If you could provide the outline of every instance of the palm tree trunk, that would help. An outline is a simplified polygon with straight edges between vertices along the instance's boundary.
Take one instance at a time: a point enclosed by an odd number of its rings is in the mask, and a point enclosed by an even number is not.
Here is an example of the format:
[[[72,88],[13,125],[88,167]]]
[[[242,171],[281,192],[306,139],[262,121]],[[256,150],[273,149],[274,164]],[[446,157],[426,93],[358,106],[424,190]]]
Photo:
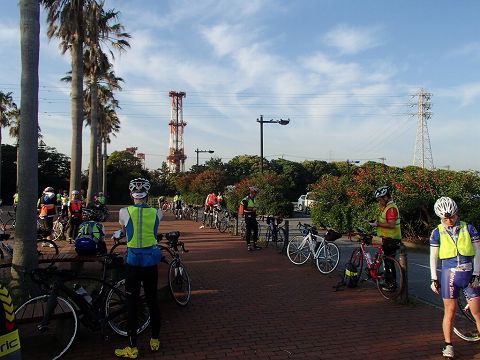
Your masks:
[[[87,204],[91,203],[93,199],[93,194],[98,191],[97,176],[96,146],[98,137],[98,89],[96,83],[97,79],[93,79],[91,83],[91,118],[90,129],[91,133],[90,140],[90,157],[88,179],[87,200]]]
[[[2,142],[2,136],[1,125],[0,128],[0,200],[4,199],[3,198],[3,194],[1,184],[1,178],[2,172],[1,174],[2,164],[2,146],[1,148]],[[1,117],[1,113],[0,115]]]
[[[101,147],[102,143],[101,138],[97,135],[101,133],[98,129],[97,131],[96,154],[97,166],[97,186],[99,191],[103,191],[101,186],[103,182],[103,172],[101,171],[102,167],[102,160]],[[98,126],[99,130],[100,126]]]
[[[19,188],[20,200],[17,210],[17,217],[13,256],[11,272],[12,278],[12,291],[18,290],[20,286],[28,286],[30,279],[24,275],[37,266],[38,260],[36,249],[36,200],[38,191],[38,97],[39,79],[38,75],[39,57],[40,8],[38,0],[20,0],[21,61],[22,65],[21,82],[21,124],[19,139]]]
[[[103,147],[102,166],[103,179],[102,188],[105,198],[107,195],[107,180],[106,176],[107,176],[106,172],[107,152],[107,139],[104,139],[103,142]]]
[[[72,190],[80,190],[81,184],[82,147],[83,113],[83,44],[84,40],[83,17],[83,0],[76,2],[78,7],[77,12],[78,16],[77,21],[77,33],[74,37],[74,42],[71,49],[72,61],[72,86],[71,107],[72,129],[71,154],[70,183],[70,194]]]

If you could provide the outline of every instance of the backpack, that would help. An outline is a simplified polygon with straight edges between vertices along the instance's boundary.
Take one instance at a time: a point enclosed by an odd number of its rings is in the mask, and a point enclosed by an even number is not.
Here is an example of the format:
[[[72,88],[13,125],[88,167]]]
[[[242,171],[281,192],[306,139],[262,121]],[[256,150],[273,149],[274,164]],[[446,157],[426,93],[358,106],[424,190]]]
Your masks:
[[[334,287],[337,291],[340,287],[344,286],[346,288],[353,288],[357,287],[359,281],[360,275],[357,268],[353,263],[349,261],[345,264],[345,268],[342,276],[342,280],[335,286]]]
[[[75,240],[75,250],[78,255],[85,256],[100,254],[105,254],[106,252],[105,235],[104,226],[100,223],[93,221],[87,221],[82,223],[79,227],[78,234]]]

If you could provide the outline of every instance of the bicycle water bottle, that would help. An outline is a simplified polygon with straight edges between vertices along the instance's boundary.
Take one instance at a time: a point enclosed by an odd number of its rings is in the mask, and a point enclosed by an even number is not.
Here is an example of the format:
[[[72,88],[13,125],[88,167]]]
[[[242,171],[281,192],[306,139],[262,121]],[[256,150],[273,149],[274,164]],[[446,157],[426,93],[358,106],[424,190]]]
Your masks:
[[[82,286],[78,284],[74,284],[74,289],[78,295],[82,296],[90,305],[92,301],[92,298],[88,293]]]
[[[366,256],[368,259],[368,264],[370,267],[374,265],[375,260],[373,256],[370,252],[366,252]]]

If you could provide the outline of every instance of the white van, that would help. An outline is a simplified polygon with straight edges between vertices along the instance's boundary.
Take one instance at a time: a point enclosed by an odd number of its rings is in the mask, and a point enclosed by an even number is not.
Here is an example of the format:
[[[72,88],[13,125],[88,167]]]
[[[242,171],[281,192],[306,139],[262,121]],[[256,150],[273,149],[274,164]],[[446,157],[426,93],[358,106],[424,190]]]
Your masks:
[[[311,199],[312,194],[311,192],[307,192],[307,194],[303,195],[301,195],[297,201],[297,207],[298,211],[308,213],[310,212],[310,208],[313,206],[314,200]]]

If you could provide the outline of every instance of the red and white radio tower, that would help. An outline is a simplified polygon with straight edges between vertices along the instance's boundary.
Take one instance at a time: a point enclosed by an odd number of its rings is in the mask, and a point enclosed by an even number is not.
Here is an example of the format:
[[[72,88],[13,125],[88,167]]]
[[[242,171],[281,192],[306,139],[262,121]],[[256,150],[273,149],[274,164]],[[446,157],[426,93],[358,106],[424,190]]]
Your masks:
[[[169,91],[169,96],[172,100],[171,118],[169,124],[170,129],[169,146],[169,155],[167,156],[167,160],[170,172],[175,173],[184,172],[184,165],[186,157],[184,153],[184,141],[183,137],[184,133],[184,128],[187,124],[183,120],[183,99],[187,94],[184,92]]]

